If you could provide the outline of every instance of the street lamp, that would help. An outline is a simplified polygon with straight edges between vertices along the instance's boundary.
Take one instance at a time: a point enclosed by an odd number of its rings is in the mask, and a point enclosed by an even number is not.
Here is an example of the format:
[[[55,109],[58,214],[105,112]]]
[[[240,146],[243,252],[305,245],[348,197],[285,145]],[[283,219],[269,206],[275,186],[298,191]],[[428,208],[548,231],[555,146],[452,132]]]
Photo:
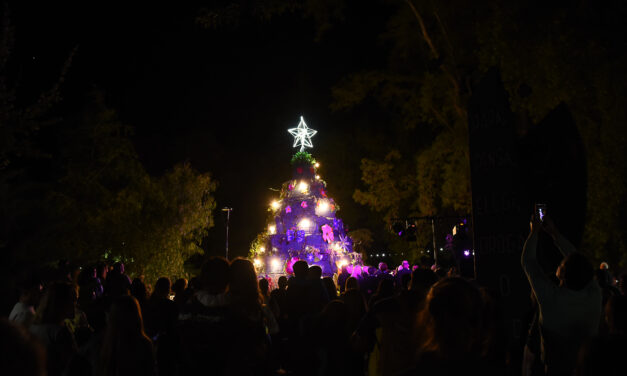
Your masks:
[[[228,247],[229,237],[229,227],[230,213],[233,209],[228,207],[224,207],[223,209],[222,207],[222,211],[227,213],[226,230],[226,258],[228,262],[229,245]]]

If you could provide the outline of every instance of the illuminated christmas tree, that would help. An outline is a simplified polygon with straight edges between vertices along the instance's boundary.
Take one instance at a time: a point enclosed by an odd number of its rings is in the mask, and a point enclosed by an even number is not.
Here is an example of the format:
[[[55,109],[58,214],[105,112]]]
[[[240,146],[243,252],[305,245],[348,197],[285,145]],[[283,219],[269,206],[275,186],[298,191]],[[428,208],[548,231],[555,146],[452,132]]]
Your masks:
[[[260,274],[275,275],[291,274],[293,262],[304,259],[309,265],[320,265],[325,276],[332,276],[343,264],[361,264],[361,254],[353,252],[353,245],[341,219],[336,216],[339,206],[327,194],[325,181],[316,173],[319,165],[311,155],[305,151],[305,147],[312,147],[311,138],[318,132],[307,127],[302,116],[298,127],[288,130],[295,138],[294,147],[300,147],[300,151],[292,157],[292,179],[283,183],[279,198],[272,202],[269,209],[271,213],[266,231],[259,235],[252,245],[251,252],[256,268]]]

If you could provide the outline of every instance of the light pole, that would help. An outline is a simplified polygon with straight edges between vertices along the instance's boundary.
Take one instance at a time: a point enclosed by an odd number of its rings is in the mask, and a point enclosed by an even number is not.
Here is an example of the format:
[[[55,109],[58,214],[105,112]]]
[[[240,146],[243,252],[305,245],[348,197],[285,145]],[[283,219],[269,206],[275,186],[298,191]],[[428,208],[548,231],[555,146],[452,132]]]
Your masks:
[[[230,212],[234,209],[227,207],[225,207],[221,210],[227,213],[226,230],[226,259],[228,262],[229,245],[228,247],[229,237],[229,228]]]

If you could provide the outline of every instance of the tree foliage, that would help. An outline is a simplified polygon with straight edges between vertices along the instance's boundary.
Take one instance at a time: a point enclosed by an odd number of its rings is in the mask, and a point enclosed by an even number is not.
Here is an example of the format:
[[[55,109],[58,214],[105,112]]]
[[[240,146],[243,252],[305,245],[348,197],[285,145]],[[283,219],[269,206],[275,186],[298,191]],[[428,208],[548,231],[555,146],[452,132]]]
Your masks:
[[[385,30],[380,36],[381,45],[386,45],[388,66],[352,73],[333,88],[335,110],[359,109],[374,98],[382,108],[399,117],[384,125],[391,132],[401,133],[409,129],[420,129],[413,148],[397,149],[401,156],[394,165],[411,166],[413,184],[407,185],[401,180],[383,184],[382,175],[394,180],[386,153],[368,157],[362,164],[362,174],[366,189],[355,191],[355,199],[388,216],[397,211],[399,190],[416,199],[412,206],[420,215],[442,212],[465,214],[470,211],[469,165],[466,110],[473,86],[489,69],[497,68],[507,90],[514,117],[538,122],[559,105],[564,103],[572,113],[585,147],[587,168],[587,205],[584,246],[590,253],[623,267],[627,267],[627,230],[623,225],[627,211],[627,181],[625,144],[627,111],[624,105],[627,85],[625,44],[627,36],[624,19],[627,14],[627,4],[620,2],[568,2],[490,1],[478,3],[456,0],[431,1],[421,0],[381,0],[373,6],[380,7]],[[212,12],[214,19],[242,19],[246,15],[267,20],[276,15],[295,13],[314,20],[319,29],[318,38],[357,7],[366,7],[364,3],[299,1],[283,2],[258,0],[253,2],[227,1],[223,12]]]

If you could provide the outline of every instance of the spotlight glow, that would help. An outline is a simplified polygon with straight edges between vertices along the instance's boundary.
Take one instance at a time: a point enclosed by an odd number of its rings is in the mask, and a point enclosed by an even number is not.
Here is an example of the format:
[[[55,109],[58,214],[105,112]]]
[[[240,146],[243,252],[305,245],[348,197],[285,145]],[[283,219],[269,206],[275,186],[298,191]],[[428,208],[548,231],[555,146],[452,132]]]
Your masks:
[[[298,190],[302,193],[307,193],[309,187],[307,183],[303,181],[301,181],[298,186]]]
[[[301,220],[298,225],[299,229],[301,230],[308,231],[311,226],[311,221],[307,218],[305,218]]]
[[[275,258],[274,257],[271,261],[271,265],[273,270],[276,271],[280,269],[281,265],[281,261],[279,259]]]
[[[317,203],[315,211],[315,214],[319,216],[325,216],[328,214],[330,207],[329,203],[326,199],[322,199],[317,202]]]

